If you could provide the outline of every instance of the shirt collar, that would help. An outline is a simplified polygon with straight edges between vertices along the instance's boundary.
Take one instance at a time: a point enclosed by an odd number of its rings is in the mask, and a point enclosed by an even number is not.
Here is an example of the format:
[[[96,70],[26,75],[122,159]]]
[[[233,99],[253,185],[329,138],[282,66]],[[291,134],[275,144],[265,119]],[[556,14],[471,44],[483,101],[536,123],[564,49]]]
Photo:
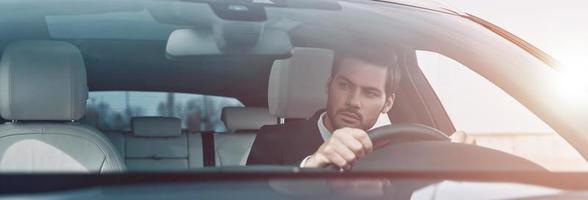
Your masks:
[[[324,124],[324,120],[323,120],[325,116],[326,112],[323,112],[320,116],[317,122],[317,125],[320,133],[323,140],[326,141],[331,137],[331,133],[326,127]]]

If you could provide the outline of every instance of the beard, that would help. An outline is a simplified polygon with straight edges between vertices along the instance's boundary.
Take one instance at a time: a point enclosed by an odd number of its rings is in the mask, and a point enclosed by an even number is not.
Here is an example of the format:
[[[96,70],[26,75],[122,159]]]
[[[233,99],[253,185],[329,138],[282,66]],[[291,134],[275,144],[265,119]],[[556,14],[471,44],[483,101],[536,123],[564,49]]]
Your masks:
[[[331,113],[327,112],[327,119],[332,125],[334,129],[335,130],[343,128],[354,128],[366,130],[365,124],[363,122],[363,117],[360,113],[355,110],[351,109],[340,109],[336,111],[334,112],[336,113]]]

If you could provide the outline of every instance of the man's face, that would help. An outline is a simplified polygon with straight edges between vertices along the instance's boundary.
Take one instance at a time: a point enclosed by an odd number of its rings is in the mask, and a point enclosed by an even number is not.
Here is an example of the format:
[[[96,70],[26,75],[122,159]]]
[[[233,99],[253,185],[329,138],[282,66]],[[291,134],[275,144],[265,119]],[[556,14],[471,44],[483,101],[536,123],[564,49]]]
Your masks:
[[[334,130],[346,127],[362,129],[367,130],[375,124],[380,113],[384,113],[388,112],[392,105],[394,100],[394,96],[387,96],[385,92],[387,75],[387,68],[369,63],[358,59],[349,58],[342,61],[336,74],[332,74],[327,84],[328,101],[327,102],[327,116],[326,125]]]

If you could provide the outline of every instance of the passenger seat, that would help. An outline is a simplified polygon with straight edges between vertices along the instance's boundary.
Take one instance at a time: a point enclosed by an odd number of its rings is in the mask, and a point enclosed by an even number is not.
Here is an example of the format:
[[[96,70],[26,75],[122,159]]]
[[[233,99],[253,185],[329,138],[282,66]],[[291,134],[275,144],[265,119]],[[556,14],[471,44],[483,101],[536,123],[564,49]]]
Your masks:
[[[125,158],[126,153],[125,152],[125,136],[128,134],[124,131],[103,131],[104,133],[115,147],[118,154],[121,158]]]
[[[222,111],[222,120],[229,131],[225,133],[214,133],[215,153],[215,166],[245,166],[251,147],[260,128],[265,125],[273,125],[278,123],[278,119],[270,114],[267,108],[247,107],[225,107]]]
[[[125,139],[125,159],[129,171],[185,171],[203,166],[202,157],[202,142],[200,134],[183,134],[181,128],[181,119],[170,117],[134,117],[131,122],[132,128],[132,135],[127,135]]]
[[[99,174],[124,172],[125,168],[123,160],[117,152],[114,146],[103,133],[94,128],[76,122],[85,114],[88,91],[86,68],[81,51],[73,44],[61,41],[36,40],[14,41],[4,49],[0,66],[0,118],[13,121],[0,124],[0,173],[47,173],[62,172],[91,173]]]

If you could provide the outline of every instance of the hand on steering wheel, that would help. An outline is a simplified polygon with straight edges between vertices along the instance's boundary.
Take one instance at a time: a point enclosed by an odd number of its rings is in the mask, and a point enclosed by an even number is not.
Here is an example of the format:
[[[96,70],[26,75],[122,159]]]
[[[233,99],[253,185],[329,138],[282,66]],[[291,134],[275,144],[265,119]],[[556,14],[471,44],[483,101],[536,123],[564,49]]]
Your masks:
[[[394,124],[377,128],[372,130],[368,133],[359,129],[345,128],[335,131],[330,139],[321,145],[317,151],[307,159],[304,167],[326,167],[338,169],[350,169],[354,161],[376,149],[394,143],[413,141],[449,141],[449,139],[445,134],[438,130],[428,126],[417,124]]]
[[[372,151],[372,143],[367,133],[361,129],[347,128],[342,128],[334,131],[330,138],[322,144],[316,152],[306,159],[305,166],[303,167],[325,167],[329,165],[333,165],[343,169],[349,169],[354,161],[358,158],[364,156]]]

